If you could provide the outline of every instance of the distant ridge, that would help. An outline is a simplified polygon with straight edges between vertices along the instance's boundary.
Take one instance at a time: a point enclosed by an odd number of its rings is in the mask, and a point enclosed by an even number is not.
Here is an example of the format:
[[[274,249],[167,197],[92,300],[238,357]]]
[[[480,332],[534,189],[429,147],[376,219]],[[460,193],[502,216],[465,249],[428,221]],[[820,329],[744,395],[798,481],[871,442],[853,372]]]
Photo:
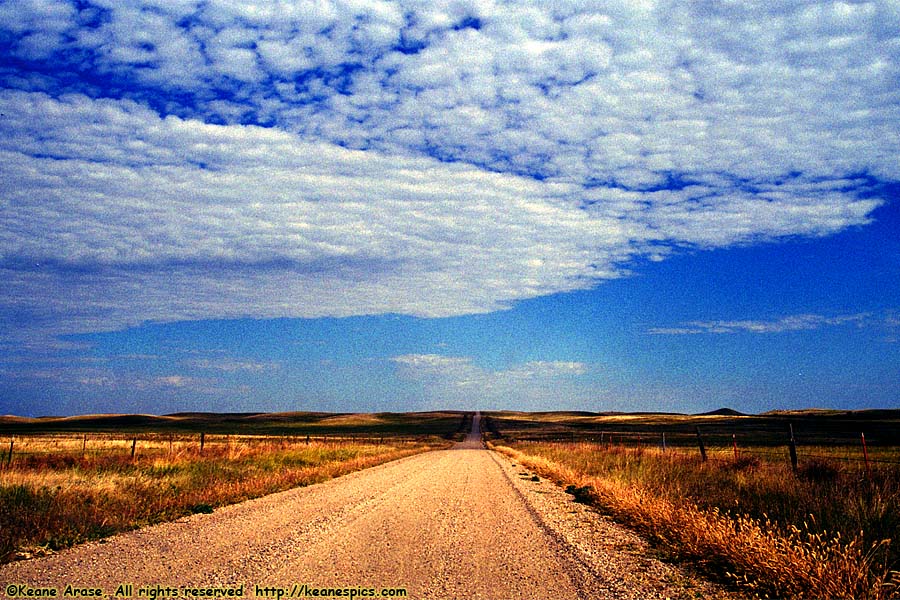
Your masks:
[[[252,412],[217,413],[211,412],[178,412],[176,413],[171,413],[163,416],[182,418],[229,418],[236,419],[266,414],[268,413]]]
[[[712,411],[703,413],[700,413],[696,416],[748,416],[746,414],[727,407],[723,407]]]
[[[900,409],[892,408],[848,409],[834,409],[809,408],[805,409],[776,409],[761,413],[762,416],[807,418],[812,417],[847,418],[860,419],[895,419],[900,417]]]
[[[145,433],[184,433],[293,435],[325,432],[364,433],[400,431],[419,432],[430,432],[446,426],[441,421],[462,413],[455,411],[437,411],[402,413],[342,413],[297,411],[274,413],[251,412],[231,413],[199,412],[182,412],[165,415],[125,414],[99,414],[64,417],[44,417],[38,418],[7,416],[0,416],[0,434],[24,433],[42,431],[73,431],[82,432],[105,431]]]

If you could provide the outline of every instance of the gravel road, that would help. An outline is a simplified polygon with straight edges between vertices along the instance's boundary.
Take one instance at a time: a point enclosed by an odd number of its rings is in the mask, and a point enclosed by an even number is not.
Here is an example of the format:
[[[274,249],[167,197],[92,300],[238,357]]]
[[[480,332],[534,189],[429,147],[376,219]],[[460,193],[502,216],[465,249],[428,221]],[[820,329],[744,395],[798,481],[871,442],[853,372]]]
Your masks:
[[[452,449],[409,457],[306,488],[299,488],[216,510],[212,515],[199,515],[86,544],[52,556],[7,565],[0,568],[0,591],[10,584],[57,588],[61,598],[66,585],[100,587],[106,596],[113,596],[121,584],[132,584],[131,597],[140,599],[140,588],[177,588],[179,598],[185,598],[184,587],[243,587],[243,597],[276,593],[264,589],[304,584],[318,588],[405,588],[409,598],[575,599],[580,598],[662,598],[731,597],[725,591],[671,565],[653,559],[641,539],[573,500],[565,492],[481,446],[477,414],[471,435]]]

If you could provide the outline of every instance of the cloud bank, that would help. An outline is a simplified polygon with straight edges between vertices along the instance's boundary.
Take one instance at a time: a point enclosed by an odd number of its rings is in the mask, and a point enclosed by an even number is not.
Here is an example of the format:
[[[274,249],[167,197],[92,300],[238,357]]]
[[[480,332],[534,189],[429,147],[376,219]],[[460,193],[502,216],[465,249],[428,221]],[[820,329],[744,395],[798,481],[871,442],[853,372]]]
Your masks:
[[[396,365],[401,376],[423,385],[430,406],[453,406],[459,408],[502,406],[511,397],[515,397],[517,404],[525,411],[528,407],[547,406],[548,402],[562,402],[583,401],[587,393],[573,384],[578,376],[588,374],[588,366],[582,362],[572,361],[531,361],[503,370],[491,370],[478,366],[471,357],[446,356],[434,354],[412,354],[397,356],[391,359]]]
[[[888,332],[897,327],[897,319],[890,314],[878,316],[871,313],[858,313],[846,315],[828,316],[814,314],[803,314],[786,316],[775,320],[695,321],[672,327],[655,327],[648,330],[648,334],[657,335],[729,334],[742,333],[767,334],[817,330],[829,327],[853,325],[859,328],[876,327]]]
[[[716,248],[796,236],[822,236],[868,222],[881,186],[900,173],[900,11],[894,3],[790,2],[748,7],[675,2],[622,2],[592,8],[573,3],[434,2],[321,2],[299,5],[245,2],[78,2],[31,0],[0,3],[0,180],[5,182],[0,209],[0,337],[20,343],[56,334],[124,328],[140,322],[232,317],[307,317],[394,313],[433,317],[495,311],[527,298],[586,288],[628,273],[637,259],[661,260],[680,248]]]

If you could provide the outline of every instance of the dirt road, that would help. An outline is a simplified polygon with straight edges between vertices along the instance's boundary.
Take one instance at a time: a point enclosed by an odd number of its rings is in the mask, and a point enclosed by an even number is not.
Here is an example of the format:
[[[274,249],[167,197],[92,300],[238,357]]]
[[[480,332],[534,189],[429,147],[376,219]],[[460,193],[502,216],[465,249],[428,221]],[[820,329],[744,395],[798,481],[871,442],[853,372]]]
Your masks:
[[[53,556],[0,567],[0,591],[10,584],[57,588],[61,598],[66,585],[100,587],[106,596],[113,596],[121,584],[132,584],[131,596],[138,599],[140,588],[173,588],[184,598],[182,586],[242,588],[244,597],[278,594],[273,588],[285,586],[289,593],[298,593],[292,584],[316,587],[375,589],[404,588],[410,598],[670,598],[723,595],[721,590],[649,557],[642,541],[580,505],[550,483],[540,481],[481,445],[477,415],[470,436],[452,449],[414,456],[306,488],[296,489],[184,519],[87,544]]]

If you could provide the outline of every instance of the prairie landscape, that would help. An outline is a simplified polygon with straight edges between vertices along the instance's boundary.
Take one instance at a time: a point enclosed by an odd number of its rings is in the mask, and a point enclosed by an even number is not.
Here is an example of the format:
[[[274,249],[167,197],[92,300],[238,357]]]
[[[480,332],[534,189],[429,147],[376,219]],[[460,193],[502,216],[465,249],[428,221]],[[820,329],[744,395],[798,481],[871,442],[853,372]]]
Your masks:
[[[768,2],[517,1],[0,0],[0,416],[0,448],[0,591],[24,600],[74,584],[113,600],[159,600],[154,590],[215,590],[284,600],[309,596],[517,599],[900,598],[900,0]],[[113,593],[134,583],[135,595]]]
[[[34,583],[42,582],[43,560],[75,561],[64,581],[74,581],[85,558],[137,543],[124,536],[104,548],[87,544],[70,555],[65,548],[198,513],[217,513],[226,505],[266,496],[269,507],[251,551],[231,548],[236,535],[231,524],[207,571],[179,575],[208,582],[245,553],[260,552],[285,575],[310,571],[310,579],[334,585],[373,577],[382,584],[407,585],[426,598],[472,590],[471,573],[484,571],[488,591],[496,570],[519,572],[503,593],[522,593],[553,579],[541,592],[603,598],[609,592],[628,597],[761,597],[897,598],[900,555],[896,541],[900,526],[900,411],[802,411],[747,415],[721,411],[705,415],[487,412],[483,413],[328,414],[316,413],[145,416],[135,415],[32,419],[5,418],[2,424],[0,503],[3,560],[17,573],[35,563]],[[325,529],[304,534],[305,555],[283,549],[295,531],[323,522]],[[331,480],[335,488],[312,486],[309,495],[285,498],[275,493]],[[349,549],[334,539],[366,540],[384,552],[374,559],[363,544]],[[148,550],[144,567],[129,565],[154,583],[153,552]],[[326,580],[321,555],[345,567]],[[476,558],[465,565],[457,555],[467,543]],[[313,513],[298,522],[285,504]],[[159,552],[172,553],[170,532],[159,543]],[[231,571],[254,577],[244,566]]]

